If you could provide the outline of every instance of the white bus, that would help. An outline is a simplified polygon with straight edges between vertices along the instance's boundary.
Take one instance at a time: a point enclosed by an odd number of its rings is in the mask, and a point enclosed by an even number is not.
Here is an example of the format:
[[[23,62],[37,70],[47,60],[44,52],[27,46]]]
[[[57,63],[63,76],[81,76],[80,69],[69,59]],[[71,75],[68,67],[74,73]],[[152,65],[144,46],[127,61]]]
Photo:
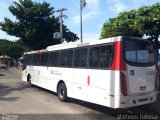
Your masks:
[[[156,53],[154,45],[152,42],[140,38],[134,37],[125,37],[119,36],[111,38],[84,43],[74,44],[72,43],[56,45],[47,47],[45,50],[41,50],[25,53],[24,58],[23,70],[22,75],[22,79],[30,84],[33,84],[52,91],[56,92],[58,97],[62,101],[66,101],[68,97],[77,99],[101,105],[113,108],[125,108],[142,105],[154,102],[156,101],[157,94],[156,83],[157,70],[156,69]]]

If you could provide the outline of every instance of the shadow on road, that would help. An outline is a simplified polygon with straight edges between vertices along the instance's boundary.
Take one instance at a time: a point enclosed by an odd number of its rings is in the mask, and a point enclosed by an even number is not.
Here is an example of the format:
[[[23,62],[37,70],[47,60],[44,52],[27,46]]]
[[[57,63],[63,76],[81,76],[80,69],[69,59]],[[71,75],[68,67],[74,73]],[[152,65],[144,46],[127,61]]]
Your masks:
[[[81,105],[82,106],[98,111],[102,113],[109,114],[113,116],[117,116],[119,114],[152,114],[160,116],[160,112],[159,109],[155,109],[154,106],[156,103],[149,104],[136,107],[133,107],[125,109],[114,109],[107,107],[91,103],[80,101],[81,100],[70,99],[70,101],[68,102],[70,102]]]
[[[160,118],[160,113],[159,109],[157,110],[153,108],[153,106],[155,103],[154,104],[150,104],[136,107],[134,107],[126,109],[115,109],[99,105],[91,103],[85,102],[80,100],[69,98],[67,102],[65,103],[67,104],[74,103],[72,104],[77,104],[86,108],[88,108],[92,110],[96,111],[103,114],[102,117],[106,116],[104,115],[109,115],[115,117],[117,117],[119,115],[157,115],[158,118]],[[54,95],[56,96],[57,94],[51,91],[41,88],[37,86],[31,86],[40,90],[38,91],[42,91],[41,90]],[[84,114],[95,114],[93,111],[93,113],[90,111],[87,113]],[[99,119],[99,114],[98,117]]]
[[[7,67],[5,66],[0,66],[0,69],[7,69]]]
[[[159,109],[155,109],[153,106],[153,104],[151,104],[135,107],[130,108],[126,109],[115,109],[99,105],[91,103],[81,101],[79,100],[71,99],[68,101],[82,106],[104,114],[100,115],[99,113],[96,117],[96,115],[94,115],[94,119],[95,118],[99,119],[101,117],[103,119],[107,116],[108,118],[108,115],[115,118],[120,119],[131,119],[128,117],[133,117],[133,116],[138,118],[139,119],[146,120],[150,119],[150,117],[154,118],[158,120],[158,119],[160,120],[160,113]],[[89,111],[88,113],[84,113],[89,115],[91,114],[95,114],[93,113]],[[124,116],[125,117],[127,116],[128,118],[120,118]]]
[[[22,85],[20,84],[22,83],[18,83],[17,86],[13,87],[8,86],[4,85],[6,84],[0,83],[0,101],[14,101],[18,100],[19,97],[10,97],[10,94],[14,92],[18,92],[23,90],[26,89],[26,86]]]
[[[0,66],[0,76],[5,76],[4,70],[5,71],[8,69],[4,66]]]
[[[0,73],[0,76],[5,76],[5,74],[4,73]]]

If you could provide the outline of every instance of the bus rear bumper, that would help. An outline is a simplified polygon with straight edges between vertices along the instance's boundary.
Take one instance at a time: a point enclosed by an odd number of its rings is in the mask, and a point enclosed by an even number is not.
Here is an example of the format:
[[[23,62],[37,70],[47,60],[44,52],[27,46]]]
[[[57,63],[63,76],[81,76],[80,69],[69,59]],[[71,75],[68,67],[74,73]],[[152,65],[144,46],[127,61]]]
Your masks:
[[[117,96],[117,100],[120,102],[116,102],[119,104],[115,105],[116,107],[117,108],[127,108],[137,106],[143,105],[155,102],[157,98],[157,92],[153,92],[153,93],[145,95],[133,96],[128,96],[124,97],[120,96]]]

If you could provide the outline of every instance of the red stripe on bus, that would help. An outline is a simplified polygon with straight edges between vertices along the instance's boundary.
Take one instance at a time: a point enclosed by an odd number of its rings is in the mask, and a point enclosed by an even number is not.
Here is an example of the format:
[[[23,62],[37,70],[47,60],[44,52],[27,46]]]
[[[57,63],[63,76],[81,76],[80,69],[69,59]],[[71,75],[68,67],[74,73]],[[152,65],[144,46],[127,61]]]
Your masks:
[[[88,76],[87,80],[87,84],[90,85],[90,76]]]
[[[126,69],[126,65],[124,59],[123,49],[123,45],[121,41],[117,41],[113,43],[114,45],[114,55],[113,62],[110,68],[110,70],[119,70],[122,71],[120,70],[125,71]]]

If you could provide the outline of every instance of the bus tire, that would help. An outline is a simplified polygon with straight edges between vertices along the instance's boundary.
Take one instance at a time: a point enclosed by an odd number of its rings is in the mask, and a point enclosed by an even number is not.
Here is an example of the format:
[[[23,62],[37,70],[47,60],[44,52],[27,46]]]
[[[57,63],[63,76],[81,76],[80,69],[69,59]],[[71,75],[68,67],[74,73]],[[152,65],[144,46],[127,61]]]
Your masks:
[[[60,101],[64,102],[67,101],[67,89],[65,83],[60,83],[59,85],[58,83],[57,94],[57,95]]]
[[[31,76],[29,75],[28,74],[27,79],[28,86],[32,86],[31,80]]]

